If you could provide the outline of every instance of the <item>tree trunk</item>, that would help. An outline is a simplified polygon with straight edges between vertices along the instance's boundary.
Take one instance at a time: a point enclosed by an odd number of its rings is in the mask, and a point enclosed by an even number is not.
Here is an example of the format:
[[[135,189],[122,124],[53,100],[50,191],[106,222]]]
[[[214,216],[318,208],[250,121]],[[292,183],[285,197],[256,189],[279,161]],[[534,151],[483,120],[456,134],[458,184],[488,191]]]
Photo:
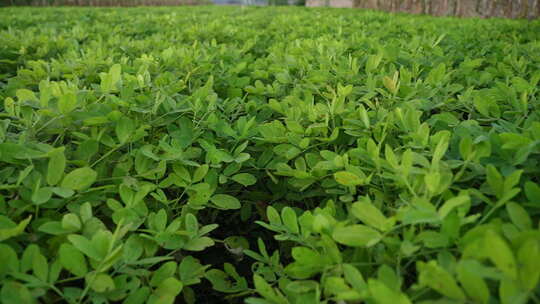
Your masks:
[[[376,9],[394,12],[407,12],[417,14],[431,14],[439,16],[481,17],[487,18],[492,17],[521,18],[538,18],[540,15],[540,0],[355,0],[355,7],[370,9]]]

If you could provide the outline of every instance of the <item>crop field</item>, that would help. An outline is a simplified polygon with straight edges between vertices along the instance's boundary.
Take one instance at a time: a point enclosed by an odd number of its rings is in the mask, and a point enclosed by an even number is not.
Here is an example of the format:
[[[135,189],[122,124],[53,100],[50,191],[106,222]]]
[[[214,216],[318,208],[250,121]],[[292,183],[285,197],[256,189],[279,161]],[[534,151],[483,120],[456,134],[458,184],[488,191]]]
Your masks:
[[[540,21],[438,18],[347,9],[227,7],[132,8],[0,8],[0,304],[45,303],[240,303],[259,304],[366,303],[370,304],[451,303],[519,304],[540,302]]]

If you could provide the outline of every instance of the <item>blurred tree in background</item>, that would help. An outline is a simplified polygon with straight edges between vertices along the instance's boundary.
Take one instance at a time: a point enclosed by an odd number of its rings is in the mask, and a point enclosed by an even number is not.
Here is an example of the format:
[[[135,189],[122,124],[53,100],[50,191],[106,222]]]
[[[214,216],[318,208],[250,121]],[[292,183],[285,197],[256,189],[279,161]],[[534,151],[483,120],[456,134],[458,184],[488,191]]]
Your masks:
[[[528,18],[537,18],[540,14],[540,0],[354,0],[354,6],[360,8],[377,9],[394,12],[406,12],[422,14],[428,14],[440,16],[486,17]]]
[[[149,5],[158,6],[193,5],[208,4],[212,3],[211,0],[0,0],[0,6],[18,5],[33,6],[130,6]]]

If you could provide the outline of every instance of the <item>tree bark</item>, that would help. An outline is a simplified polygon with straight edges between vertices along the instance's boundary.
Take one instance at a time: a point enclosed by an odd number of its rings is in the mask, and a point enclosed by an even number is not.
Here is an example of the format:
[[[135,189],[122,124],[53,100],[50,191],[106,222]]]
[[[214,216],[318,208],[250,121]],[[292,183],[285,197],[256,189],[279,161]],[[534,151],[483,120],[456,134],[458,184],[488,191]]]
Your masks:
[[[370,9],[376,9],[394,12],[407,12],[417,14],[431,14],[439,16],[481,17],[485,18],[492,17],[521,18],[536,18],[540,17],[540,0],[355,0],[355,7]]]

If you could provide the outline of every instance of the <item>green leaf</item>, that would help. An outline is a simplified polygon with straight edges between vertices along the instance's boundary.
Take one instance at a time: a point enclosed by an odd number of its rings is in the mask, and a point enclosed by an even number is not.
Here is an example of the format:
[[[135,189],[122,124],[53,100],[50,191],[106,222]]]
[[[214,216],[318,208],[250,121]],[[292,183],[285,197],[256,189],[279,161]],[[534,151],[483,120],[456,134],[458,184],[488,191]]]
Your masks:
[[[503,149],[518,149],[528,145],[532,142],[531,141],[528,137],[518,134],[514,133],[500,133],[500,138],[503,143],[501,147]]]
[[[150,281],[150,286],[156,287],[158,286],[166,279],[174,276],[177,268],[177,263],[172,261],[169,261],[160,266],[158,269],[153,272],[152,277]]]
[[[531,291],[535,289],[538,285],[540,277],[540,245],[537,239],[531,238],[522,244],[518,251],[517,260],[520,266],[519,271],[519,276],[521,284],[525,289]]]
[[[89,220],[93,217],[92,211],[92,207],[90,203],[88,201],[80,206],[79,212],[81,220],[83,223]]]
[[[53,284],[59,280],[60,274],[62,270],[62,266],[59,260],[60,259],[55,259],[50,266],[49,272],[49,276],[48,281],[49,282]]]
[[[61,222],[55,221],[49,221],[51,222],[46,222],[39,226],[38,230],[42,232],[55,235],[59,235],[71,232],[68,230],[63,229],[62,226]]]
[[[185,250],[194,251],[201,251],[205,249],[214,245],[214,241],[211,238],[207,237],[199,237],[201,238],[196,238],[191,240],[183,246]]]
[[[511,279],[517,279],[517,267],[515,258],[511,249],[504,239],[503,239],[496,233],[491,230],[488,230],[484,238],[484,247],[490,249],[485,251],[488,257],[497,267],[499,269]]]
[[[38,251],[33,257],[32,264],[32,268],[34,275],[42,281],[47,283],[48,279],[49,267],[47,261],[47,259]]]
[[[433,165],[437,170],[439,162],[442,159],[446,152],[448,148],[449,144],[449,136],[443,136],[438,142],[434,150],[432,158],[432,163]]]
[[[503,178],[494,166],[490,164],[486,168],[487,181],[491,189],[495,195],[499,198],[501,198],[503,194],[504,190],[504,182]]]
[[[66,243],[62,243],[60,247],[58,254],[59,254],[59,259],[62,266],[73,274],[77,276],[81,277],[87,274],[87,267],[86,260],[81,252],[71,245]]]
[[[515,170],[509,175],[505,177],[504,182],[504,192],[509,191],[515,186],[519,184],[520,179],[523,172],[523,170]]]
[[[485,304],[489,302],[490,293],[487,285],[485,281],[478,273],[474,272],[474,268],[469,265],[469,261],[463,260],[459,262],[457,269],[457,277],[463,288],[469,297],[473,299],[477,303],[481,303]]]
[[[526,195],[528,200],[532,202],[536,202],[540,201],[540,186],[537,184],[531,181],[527,181],[524,186],[525,192]]]
[[[324,248],[326,255],[326,257],[333,261],[335,263],[339,263],[339,264],[343,262],[343,257],[338,246],[334,240],[329,236],[325,234],[324,234],[322,235],[321,236],[321,240],[320,244]],[[301,226],[305,227],[300,220]]]
[[[35,302],[33,297],[29,291],[24,285],[14,281],[7,281],[2,284],[2,288],[0,292],[0,302],[5,303],[30,304]]]
[[[19,261],[16,252],[8,245],[0,243],[0,261],[3,261],[0,264],[0,278],[4,277],[7,273],[12,272],[19,272]]]
[[[357,292],[362,293],[366,291],[368,287],[361,273],[357,268],[352,265],[348,264],[343,264],[342,266],[344,274],[344,276],[346,280]]]
[[[405,224],[431,223],[436,223],[440,222],[440,217],[435,208],[429,201],[423,200],[419,200],[409,206],[402,208],[398,212],[397,217]]]
[[[53,187],[51,189],[53,193],[63,198],[68,198],[74,195],[75,193],[73,190],[59,187]]]
[[[51,199],[53,193],[52,188],[48,187],[46,187],[42,188],[36,189],[32,195],[32,202],[36,205],[41,205],[47,202]]]
[[[380,51],[379,53],[375,55],[371,55],[367,57],[367,61],[365,66],[365,70],[366,74],[368,74],[376,70],[380,63],[383,57],[383,55]]]
[[[210,200],[214,204],[221,209],[239,209],[241,206],[239,200],[232,196],[224,194],[217,194],[213,196],[212,196]]]
[[[419,283],[425,286],[429,286],[429,287],[445,296],[455,300],[464,301],[466,297],[461,288],[457,284],[453,276],[444,269],[438,265],[436,261],[431,261],[427,263],[421,262],[417,262],[417,267],[419,274]]]
[[[515,281],[507,278],[503,278],[499,286],[499,295],[501,304],[523,304],[527,303],[528,294],[521,290],[519,284]]]
[[[247,287],[247,282],[242,278],[236,278],[238,279],[233,278],[227,273],[218,269],[211,269],[205,273],[205,278],[211,282],[212,288],[219,292],[230,293],[234,293],[245,290]]]
[[[107,93],[118,90],[117,89],[117,84],[120,82],[121,78],[121,65],[119,64],[113,64],[110,69],[108,73],[100,73],[101,81],[100,87],[103,92],[103,93]]]
[[[34,168],[34,166],[33,165],[29,165],[21,171],[20,170],[19,175],[16,184],[17,186],[21,184],[21,182],[25,180],[25,178],[31,173]]]
[[[397,169],[399,166],[397,158],[394,152],[392,147],[390,145],[386,144],[385,147],[385,156],[386,160],[392,168]]]
[[[84,168],[79,168],[72,171],[65,176],[60,187],[75,190],[83,190],[91,186],[95,181],[97,177],[97,173],[92,169],[88,167],[82,167]]]
[[[22,103],[28,101],[39,101],[34,92],[27,89],[19,89],[16,91],[16,95],[18,99],[18,101]]]
[[[471,138],[472,137],[466,136],[462,138],[459,145],[459,148],[460,154],[463,160],[467,160],[471,154],[473,150],[473,142]]]
[[[193,176],[192,182],[195,183],[200,181],[207,175],[209,168],[210,167],[206,164],[204,164],[197,168],[194,173]]]
[[[20,268],[15,271],[17,271],[23,273],[27,273],[31,270],[33,270],[34,257],[37,255],[41,255],[40,248],[38,245],[34,244],[29,244],[25,249],[20,260]]]
[[[6,97],[4,100],[3,107],[4,107],[4,111],[11,116],[18,116],[19,114],[19,106],[15,103],[14,99],[10,97]]]
[[[364,182],[362,179],[355,174],[351,172],[345,171],[335,172],[334,177],[335,179],[339,184],[347,186],[355,186],[363,184]]]
[[[319,259],[321,263],[309,263],[299,260],[296,262],[290,264],[285,267],[285,273],[289,276],[296,279],[307,279],[323,271],[325,265],[323,260]]]
[[[508,202],[506,205],[506,209],[512,221],[519,229],[523,230],[527,230],[532,228],[532,221],[527,211],[520,205],[514,202]]]
[[[0,242],[23,233],[26,227],[29,223],[32,217],[33,216],[29,216],[29,217],[22,221],[18,224],[16,225],[12,223],[6,228],[1,228],[0,231]]]
[[[246,173],[240,173],[233,176],[232,179],[238,183],[239,183],[247,187],[248,186],[250,186],[256,183],[257,180],[256,179],[252,174]]]
[[[143,287],[138,289],[132,293],[128,295],[126,299],[124,300],[123,304],[145,304],[147,303],[147,299],[149,296],[151,292],[150,288],[146,286]]]
[[[298,281],[294,281],[286,285],[285,290],[297,294],[307,293],[311,291],[314,291],[320,288],[319,283],[313,280],[302,280]]]
[[[237,254],[238,252],[242,252],[247,249],[249,249],[249,244],[248,240],[244,237],[238,236],[232,236],[225,238],[223,241],[227,249],[232,253]]]
[[[270,224],[279,226],[280,225],[282,224],[281,219],[279,214],[275,208],[271,206],[268,206],[266,210],[266,214]]]
[[[393,290],[385,285],[385,284],[377,280],[373,279],[369,279],[368,284],[370,294],[373,299],[375,299],[376,303],[406,304],[410,304],[412,303],[405,294],[398,291]]]
[[[281,213],[281,217],[286,228],[292,233],[298,234],[299,230],[296,213],[295,213],[293,209],[289,207],[286,207],[282,209]]]
[[[326,295],[335,295],[336,299],[345,300],[356,300],[360,298],[359,294],[355,291],[347,284],[343,278],[334,276],[330,276],[325,279],[323,287]]]
[[[60,149],[56,149],[54,152],[50,153],[47,172],[47,183],[52,186],[56,185],[62,179],[66,165],[66,159],[64,155],[64,149],[63,147]]]
[[[381,211],[370,202],[369,198],[365,197],[360,201],[356,202],[352,204],[350,212],[357,218],[366,224],[372,227],[382,231],[386,231],[392,228],[392,223],[385,217]]]
[[[128,237],[123,246],[123,257],[124,261],[128,262],[128,263],[136,261],[140,258],[143,253],[144,247],[143,249],[144,243],[142,239],[142,238],[137,235],[133,234]]]
[[[126,143],[133,134],[136,128],[135,124],[133,120],[127,117],[121,117],[116,123],[116,127],[115,129],[116,135],[120,143],[121,144],[122,144]]]
[[[112,233],[107,230],[101,229],[97,231],[92,235],[91,244],[92,248],[97,252],[98,252],[101,257],[105,258],[108,254],[108,252],[110,248],[112,240]],[[68,238],[71,242],[71,236],[73,236],[74,235],[70,235]],[[76,244],[73,245],[79,249]]]
[[[182,291],[183,285],[180,281],[172,277],[163,280],[156,290],[151,294],[148,300],[147,304],[170,304],[174,303],[176,296]]]
[[[61,224],[63,229],[71,232],[75,232],[79,230],[82,226],[81,222],[79,218],[76,214],[70,213],[68,213],[63,216]]]
[[[121,79],[121,74],[122,68],[120,64],[113,64],[110,69],[109,72],[109,73],[111,76],[111,82],[113,86],[117,86],[116,85]]]
[[[113,291],[115,288],[115,284],[113,280],[108,274],[102,273],[95,273],[94,272],[87,274],[85,278],[86,284],[90,286],[91,289],[99,293],[101,293],[109,291]]]
[[[185,230],[193,234],[197,234],[198,230],[199,230],[199,226],[197,218],[193,214],[189,213],[185,216]]]
[[[490,116],[490,109],[492,105],[493,101],[488,99],[483,99],[482,96],[476,96],[473,101],[476,110],[481,114],[488,117]]]
[[[381,240],[382,236],[379,232],[370,227],[358,224],[349,226],[341,227],[334,229],[332,236],[335,241],[342,244],[355,247],[370,247],[376,244]]]
[[[439,208],[438,213],[441,220],[443,220],[450,212],[456,208],[466,204],[470,203],[470,197],[467,195],[461,195],[452,198],[448,200]]]
[[[253,278],[256,291],[262,296],[273,303],[280,304],[287,304],[289,303],[282,295],[278,293],[260,276],[256,274],[254,274]]]
[[[186,286],[200,283],[201,279],[204,275],[206,270],[210,265],[205,266],[201,265],[199,260],[191,256],[185,256],[182,260],[178,268],[179,276],[185,287]]]
[[[61,114],[66,115],[72,112],[77,106],[77,97],[75,93],[71,92],[67,92],[65,93],[59,97],[58,102],[58,108]]]
[[[431,193],[437,193],[438,190],[440,185],[441,178],[441,174],[438,172],[429,172],[431,173],[427,173],[424,177],[424,179],[426,186]]]
[[[97,248],[93,245],[91,241],[84,237],[80,235],[73,234],[68,236],[68,240],[81,252],[85,254],[87,256],[91,258],[99,261],[103,259],[104,257]]]
[[[382,282],[387,286],[395,290],[399,290],[401,287],[401,279],[396,273],[393,268],[385,264],[383,264],[378,268],[377,273],[377,279]]]

